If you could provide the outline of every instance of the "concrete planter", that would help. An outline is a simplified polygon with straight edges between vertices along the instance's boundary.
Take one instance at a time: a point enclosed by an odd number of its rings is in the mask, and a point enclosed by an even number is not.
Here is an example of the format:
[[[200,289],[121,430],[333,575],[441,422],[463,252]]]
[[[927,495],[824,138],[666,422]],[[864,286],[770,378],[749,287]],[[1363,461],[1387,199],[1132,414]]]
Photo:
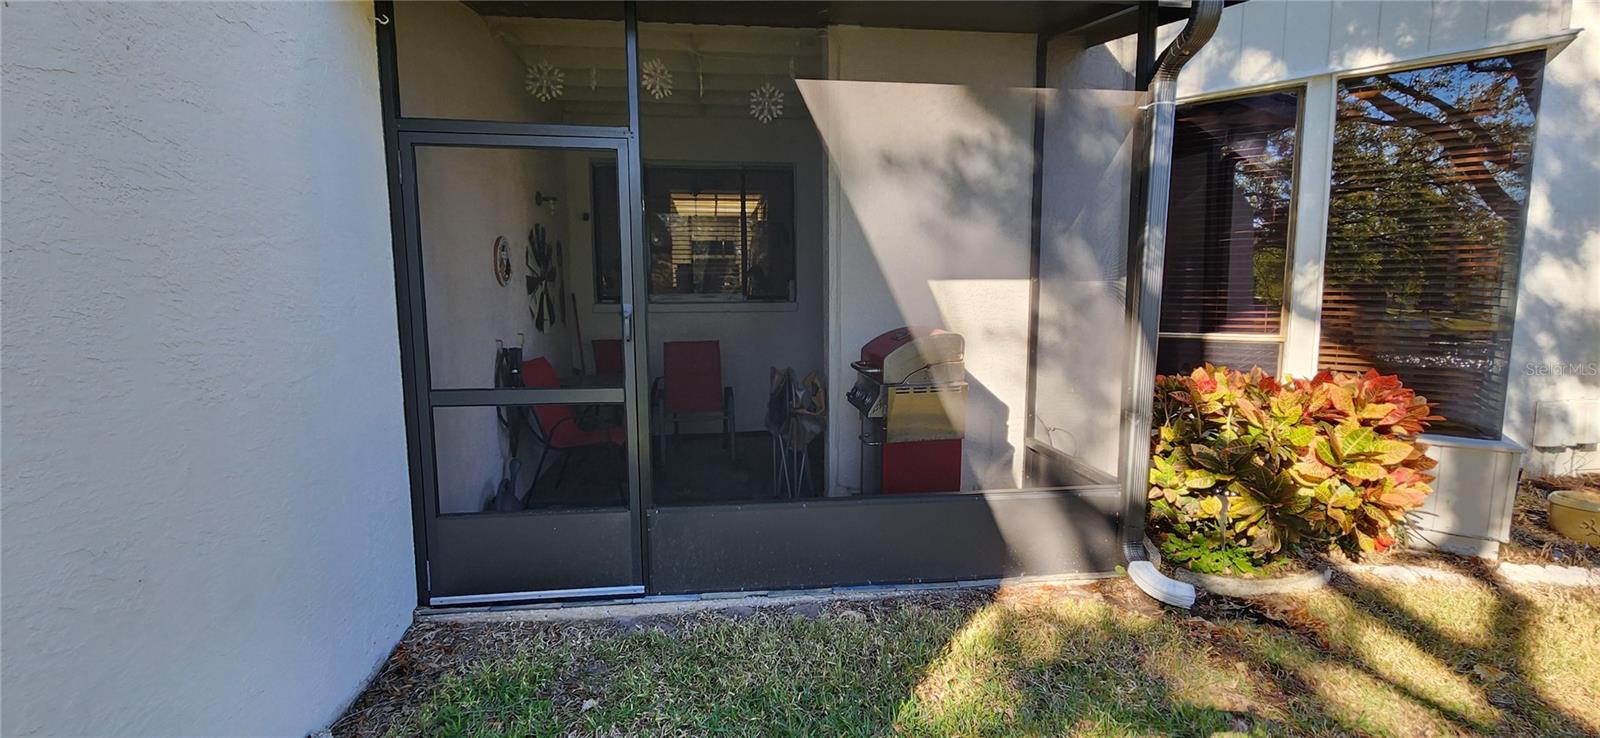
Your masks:
[[[1556,490],[1548,496],[1548,511],[1550,527],[1558,533],[1572,540],[1592,546],[1600,546],[1600,494],[1575,490]]]
[[[1215,594],[1232,597],[1249,597],[1311,591],[1325,587],[1330,580],[1331,570],[1320,569],[1282,577],[1262,578],[1252,578],[1198,573],[1186,569],[1176,568],[1173,577]]]

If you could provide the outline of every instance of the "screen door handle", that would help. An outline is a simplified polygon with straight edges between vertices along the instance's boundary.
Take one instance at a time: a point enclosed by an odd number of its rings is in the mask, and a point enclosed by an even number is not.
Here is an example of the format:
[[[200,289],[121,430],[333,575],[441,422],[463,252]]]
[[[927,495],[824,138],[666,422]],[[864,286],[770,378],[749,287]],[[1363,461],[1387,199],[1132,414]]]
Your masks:
[[[624,342],[632,343],[633,339],[633,305],[628,303],[623,303],[620,308],[622,323],[622,338]]]

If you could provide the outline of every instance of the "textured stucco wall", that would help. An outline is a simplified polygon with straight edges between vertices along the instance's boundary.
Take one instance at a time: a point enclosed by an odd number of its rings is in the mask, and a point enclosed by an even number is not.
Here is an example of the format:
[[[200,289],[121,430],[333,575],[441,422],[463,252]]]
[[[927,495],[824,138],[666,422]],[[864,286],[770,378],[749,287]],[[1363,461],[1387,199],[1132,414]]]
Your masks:
[[[303,734],[333,719],[407,627],[415,591],[387,200],[371,7],[363,4],[7,4],[3,11],[3,497],[3,634],[3,734]]]

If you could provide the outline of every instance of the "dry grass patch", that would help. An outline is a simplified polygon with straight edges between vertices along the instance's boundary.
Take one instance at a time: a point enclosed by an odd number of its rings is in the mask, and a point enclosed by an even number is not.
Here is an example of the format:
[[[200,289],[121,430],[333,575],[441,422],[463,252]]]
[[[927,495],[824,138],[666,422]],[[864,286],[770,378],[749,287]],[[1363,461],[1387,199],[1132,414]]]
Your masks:
[[[1208,599],[1193,613],[1160,609],[1119,579],[1091,586],[970,591],[829,604],[819,614],[776,606],[733,617],[706,613],[633,622],[457,624],[427,623],[415,626],[380,679],[335,730],[340,735],[976,736],[1135,735],[1600,735],[1600,592],[1504,589],[1487,579],[1468,584],[1403,584],[1339,577],[1334,588],[1310,595],[1249,600]]]

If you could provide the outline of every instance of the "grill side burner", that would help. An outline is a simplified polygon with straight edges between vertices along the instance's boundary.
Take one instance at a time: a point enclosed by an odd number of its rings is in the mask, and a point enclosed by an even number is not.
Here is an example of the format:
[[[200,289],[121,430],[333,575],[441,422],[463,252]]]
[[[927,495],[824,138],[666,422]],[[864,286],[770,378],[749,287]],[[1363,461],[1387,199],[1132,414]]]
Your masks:
[[[859,376],[846,398],[862,414],[862,451],[861,484],[863,494],[955,491],[959,489],[961,448],[964,435],[967,386],[964,367],[964,340],[960,335],[938,329],[903,327],[883,333],[862,347],[860,360],[851,364]]]

